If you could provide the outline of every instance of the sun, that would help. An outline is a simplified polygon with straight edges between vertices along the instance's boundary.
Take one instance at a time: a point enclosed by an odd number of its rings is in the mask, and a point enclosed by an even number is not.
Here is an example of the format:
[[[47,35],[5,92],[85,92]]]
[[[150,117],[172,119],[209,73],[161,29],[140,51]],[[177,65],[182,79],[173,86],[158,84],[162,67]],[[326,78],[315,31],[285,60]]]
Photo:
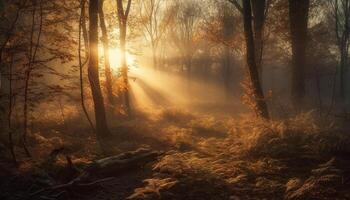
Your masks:
[[[112,69],[117,70],[120,68],[121,54],[121,52],[119,48],[110,48],[109,51],[110,57],[109,55],[110,64]],[[128,66],[133,66],[135,63],[135,57],[127,52],[126,55],[126,59]]]
[[[109,47],[109,59],[111,68],[115,71],[119,71],[121,59],[121,52],[119,48],[115,47],[111,47],[110,49]],[[130,68],[134,68],[132,67],[136,65],[136,60],[135,56],[132,55],[127,52],[126,53],[126,60],[129,67]],[[102,47],[99,47],[99,53],[101,58],[104,56],[103,53],[104,52]]]

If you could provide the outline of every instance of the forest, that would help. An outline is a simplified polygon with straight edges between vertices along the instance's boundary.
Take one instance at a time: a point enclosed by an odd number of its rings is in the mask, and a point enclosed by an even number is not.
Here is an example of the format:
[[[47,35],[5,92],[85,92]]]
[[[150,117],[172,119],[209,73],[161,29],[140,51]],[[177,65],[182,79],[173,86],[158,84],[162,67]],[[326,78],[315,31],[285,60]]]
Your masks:
[[[350,0],[0,0],[0,200],[7,200],[269,200],[350,200],[350,23]]]

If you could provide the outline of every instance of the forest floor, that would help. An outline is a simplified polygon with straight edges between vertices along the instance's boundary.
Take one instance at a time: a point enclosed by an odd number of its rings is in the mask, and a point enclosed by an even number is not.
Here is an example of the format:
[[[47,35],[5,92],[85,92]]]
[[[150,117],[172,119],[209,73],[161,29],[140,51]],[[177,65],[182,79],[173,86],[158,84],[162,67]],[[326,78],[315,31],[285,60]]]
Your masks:
[[[224,115],[215,117],[187,112],[175,109],[170,109],[152,113],[139,113],[128,119],[118,120],[117,125],[111,126],[111,131],[115,136],[108,141],[111,155],[134,150],[142,147],[164,152],[157,161],[149,163],[142,168],[126,170],[111,181],[101,183],[98,187],[84,192],[64,191],[58,196],[49,193],[31,199],[75,199],[79,200],[136,199],[167,199],[199,200],[208,199],[212,200],[280,199],[350,199],[350,135],[339,121],[320,119],[312,112],[302,114],[289,119],[266,122],[245,116],[232,118]],[[32,140],[37,142],[31,148],[34,159],[23,159],[18,167],[14,167],[3,158],[0,164],[0,199],[25,199],[39,189],[49,186],[68,182],[74,175],[68,173],[65,158],[61,157],[52,165],[48,166],[43,164],[51,150],[64,146],[76,167],[82,170],[93,160],[103,157],[93,136],[86,128],[86,131],[72,129],[67,132],[67,126],[47,126],[41,130],[46,130],[45,134],[32,134]]]

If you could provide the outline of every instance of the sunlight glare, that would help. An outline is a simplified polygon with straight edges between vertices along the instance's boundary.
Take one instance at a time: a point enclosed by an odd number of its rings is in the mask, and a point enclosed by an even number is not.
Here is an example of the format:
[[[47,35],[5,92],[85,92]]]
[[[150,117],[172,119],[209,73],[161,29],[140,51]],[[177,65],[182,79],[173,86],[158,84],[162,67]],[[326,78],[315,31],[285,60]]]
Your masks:
[[[110,47],[109,52],[109,57],[111,69],[116,72],[119,71],[121,59],[121,52],[119,48],[115,47]],[[126,57],[127,63],[129,67],[129,69],[134,68],[135,68],[136,62],[136,61],[135,57],[127,52],[126,53]],[[103,56],[103,48],[101,47],[100,46],[99,51],[102,58]]]

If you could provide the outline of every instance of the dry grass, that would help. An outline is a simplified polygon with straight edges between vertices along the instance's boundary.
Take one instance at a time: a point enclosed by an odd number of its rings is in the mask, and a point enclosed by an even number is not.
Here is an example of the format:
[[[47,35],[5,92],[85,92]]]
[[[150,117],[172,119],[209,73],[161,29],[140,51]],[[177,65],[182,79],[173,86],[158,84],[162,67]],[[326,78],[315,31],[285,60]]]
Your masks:
[[[347,194],[343,187],[349,186],[349,182],[344,180],[343,176],[338,173],[344,165],[336,167],[332,166],[330,170],[319,173],[321,163],[331,159],[341,160],[346,159],[341,155],[349,155],[350,151],[349,145],[350,137],[339,129],[334,121],[323,121],[315,116],[313,112],[307,112],[290,119],[268,122],[245,117],[239,120],[235,119],[216,120],[205,116],[187,118],[187,121],[174,120],[168,125],[163,127],[160,137],[164,137],[178,148],[169,152],[157,163],[152,168],[156,172],[155,177],[175,177],[178,182],[171,191],[177,193],[181,190],[187,189],[179,183],[186,182],[190,179],[203,179],[210,188],[218,180],[229,189],[225,191],[220,190],[216,192],[227,195],[223,198],[264,199],[325,199],[344,198]],[[199,199],[205,196],[199,194],[192,199]],[[220,132],[225,132],[228,137],[221,137]],[[176,115],[170,119],[179,119]],[[208,131],[214,134],[201,133]],[[237,191],[240,191],[240,195],[236,195]],[[166,199],[172,195],[167,194]],[[138,192],[143,191],[139,188]]]
[[[292,118],[267,122],[247,116],[242,116],[236,119],[225,117],[217,118],[188,112],[177,109],[168,109],[150,113],[136,113],[133,119],[123,120],[118,120],[117,125],[112,126],[112,131],[117,137],[109,142],[115,146],[117,152],[144,146],[166,151],[165,155],[157,162],[152,165],[152,175],[144,180],[144,187],[136,186],[127,196],[131,199],[205,199],[209,197],[213,199],[347,199],[350,173],[346,166],[349,166],[350,144],[350,136],[337,125],[336,121],[320,119],[312,112],[304,113]],[[97,145],[94,138],[85,133],[63,134],[64,132],[50,130],[46,132],[38,132],[32,135],[33,148],[44,159],[51,150],[60,146],[66,146],[75,161],[83,167],[96,157],[102,156],[96,153]],[[59,158],[55,165],[49,168],[41,166],[36,167],[43,174],[61,174],[66,164],[64,158]]]

